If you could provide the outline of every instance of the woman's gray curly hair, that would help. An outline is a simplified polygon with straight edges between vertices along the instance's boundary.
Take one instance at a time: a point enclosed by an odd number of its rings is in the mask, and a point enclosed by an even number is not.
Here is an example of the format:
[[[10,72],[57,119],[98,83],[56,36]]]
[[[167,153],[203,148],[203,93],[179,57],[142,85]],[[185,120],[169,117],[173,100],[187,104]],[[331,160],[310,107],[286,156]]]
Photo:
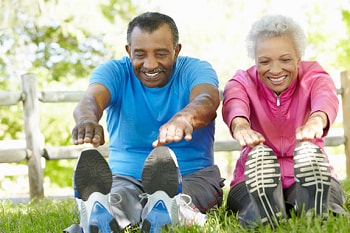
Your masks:
[[[301,58],[304,54],[307,44],[307,39],[305,34],[301,26],[296,23],[292,18],[286,16],[280,15],[268,15],[264,16],[253,24],[248,34],[247,39],[247,50],[249,58],[255,59],[256,44],[258,39],[265,38],[269,38],[281,36],[286,36],[291,37],[294,42],[296,51],[297,51],[297,55]]]

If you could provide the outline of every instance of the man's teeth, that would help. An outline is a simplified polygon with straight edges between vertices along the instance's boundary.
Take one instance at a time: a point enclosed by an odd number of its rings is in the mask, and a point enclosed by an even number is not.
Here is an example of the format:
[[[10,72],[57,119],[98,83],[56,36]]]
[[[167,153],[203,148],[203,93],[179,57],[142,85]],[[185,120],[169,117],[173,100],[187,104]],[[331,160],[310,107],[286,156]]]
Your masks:
[[[282,76],[279,78],[273,78],[269,77],[270,81],[275,82],[279,82],[286,78],[286,76]]]
[[[152,78],[158,75],[158,71],[157,73],[145,73],[148,77]]]

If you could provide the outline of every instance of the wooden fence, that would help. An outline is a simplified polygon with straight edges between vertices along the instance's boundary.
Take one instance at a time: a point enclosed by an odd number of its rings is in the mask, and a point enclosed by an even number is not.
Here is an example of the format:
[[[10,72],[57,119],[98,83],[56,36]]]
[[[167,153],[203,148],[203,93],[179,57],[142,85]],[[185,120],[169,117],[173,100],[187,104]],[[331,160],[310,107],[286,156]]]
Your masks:
[[[87,145],[54,147],[46,147],[41,136],[40,125],[39,102],[46,103],[78,102],[83,93],[78,91],[65,91],[57,92],[53,91],[47,92],[38,92],[36,82],[36,76],[33,74],[26,74],[21,76],[22,84],[22,92],[0,92],[0,106],[18,105],[21,101],[23,105],[24,131],[25,135],[25,142],[21,141],[11,141],[15,144],[12,146],[6,141],[0,141],[0,163],[13,163],[27,161],[28,171],[30,198],[40,198],[44,196],[43,179],[43,170],[41,164],[42,157],[48,160],[73,159],[77,158],[81,151],[87,147]],[[345,71],[341,73],[341,88],[337,90],[338,95],[341,95],[342,102],[344,135],[334,136],[329,136],[325,138],[325,147],[335,146],[344,145],[344,153],[346,157],[346,176],[350,178],[350,140],[348,140],[350,136],[350,71]],[[226,141],[216,141],[214,147],[215,151],[240,151],[240,145],[235,141],[231,139]],[[108,155],[108,146],[102,146],[98,148],[103,154]]]

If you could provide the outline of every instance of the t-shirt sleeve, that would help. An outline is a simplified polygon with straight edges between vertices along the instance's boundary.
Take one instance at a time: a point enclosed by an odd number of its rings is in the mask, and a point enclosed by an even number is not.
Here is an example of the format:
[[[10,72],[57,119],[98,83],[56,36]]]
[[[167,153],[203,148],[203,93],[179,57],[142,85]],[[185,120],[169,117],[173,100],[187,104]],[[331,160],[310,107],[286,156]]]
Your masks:
[[[119,100],[119,96],[121,96],[121,90],[123,90],[123,84],[127,70],[124,68],[127,67],[123,63],[127,62],[124,60],[112,60],[98,66],[92,73],[89,81],[90,85],[94,83],[98,83],[106,87],[109,91],[111,95],[111,99],[110,104],[115,102]]]
[[[209,62],[193,58],[183,58],[180,62],[181,71],[181,75],[185,75],[186,76],[185,80],[189,82],[189,85],[191,89],[195,86],[199,84],[210,84],[218,88],[219,84],[218,78],[216,72],[213,68]]]

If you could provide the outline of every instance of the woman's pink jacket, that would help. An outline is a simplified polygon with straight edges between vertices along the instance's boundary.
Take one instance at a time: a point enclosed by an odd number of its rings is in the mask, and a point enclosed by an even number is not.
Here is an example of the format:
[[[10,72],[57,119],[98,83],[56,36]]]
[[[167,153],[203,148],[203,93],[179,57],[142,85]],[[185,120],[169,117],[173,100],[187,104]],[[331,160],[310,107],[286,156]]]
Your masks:
[[[249,121],[252,129],[261,133],[265,138],[265,144],[273,149],[280,163],[282,184],[284,188],[290,187],[294,183],[293,154],[296,144],[296,140],[295,136],[297,128],[305,124],[310,115],[316,111],[322,111],[327,114],[329,122],[323,136],[327,135],[330,126],[334,121],[337,115],[339,102],[337,96],[334,82],[327,72],[316,62],[308,61],[302,61],[298,68],[298,76],[291,84],[287,90],[283,91],[278,98],[258,77],[256,65],[246,70],[238,70],[225,86],[222,112],[225,123],[230,127],[232,119],[238,116],[246,117]],[[241,153],[240,157],[237,161],[232,180],[231,186],[244,181],[244,169],[247,156],[251,149],[250,147],[243,147]],[[324,151],[324,143],[323,139],[316,139],[312,141],[319,146]],[[332,166],[331,168],[332,174],[335,176]]]

